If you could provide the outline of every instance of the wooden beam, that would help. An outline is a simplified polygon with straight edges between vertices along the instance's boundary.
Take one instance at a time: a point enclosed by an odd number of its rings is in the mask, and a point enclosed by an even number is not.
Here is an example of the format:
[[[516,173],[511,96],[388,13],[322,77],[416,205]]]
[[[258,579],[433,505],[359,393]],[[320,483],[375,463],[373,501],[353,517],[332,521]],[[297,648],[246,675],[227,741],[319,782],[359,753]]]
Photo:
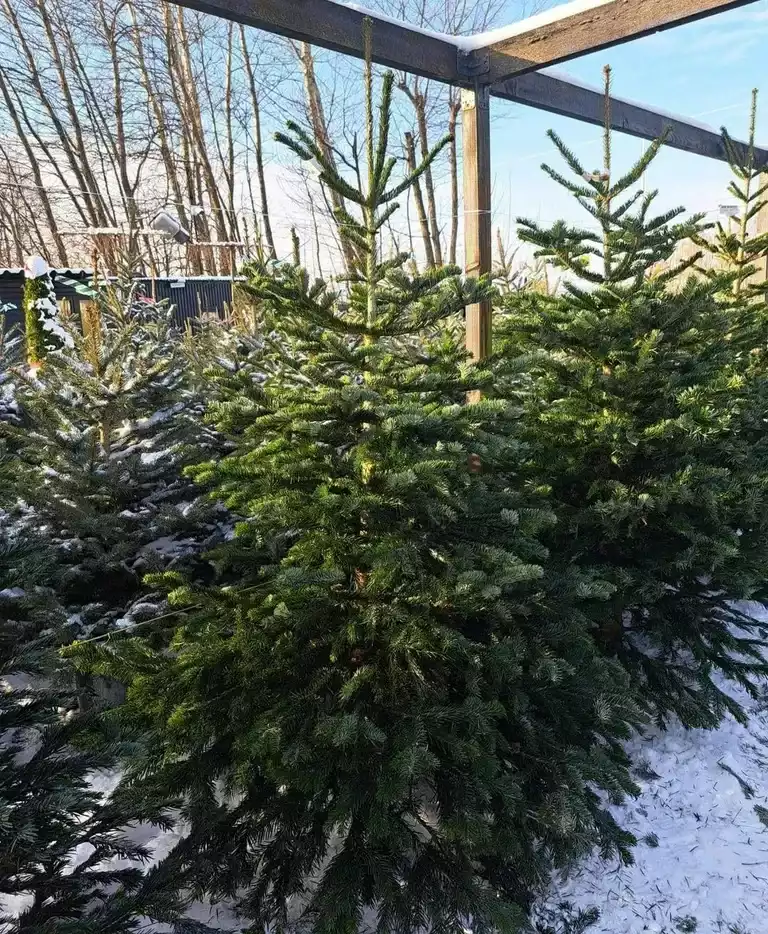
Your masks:
[[[491,274],[492,252],[491,191],[490,96],[487,86],[462,90],[462,149],[463,159],[465,270],[467,277],[476,278]],[[490,300],[468,306],[466,310],[466,343],[468,351],[475,360],[482,360],[490,354],[492,336]]]
[[[304,42],[359,58],[363,58],[363,21],[368,14],[361,10],[328,0],[168,0],[180,5]],[[373,60],[381,65],[449,83],[459,83],[458,48],[448,38],[444,39],[390,20],[369,14],[374,21],[373,39]]]
[[[493,96],[576,119],[594,125],[602,126],[604,119],[604,97],[602,91],[573,83],[559,77],[542,72],[536,72],[514,77],[493,86],[491,92]],[[672,130],[666,144],[676,149],[721,161],[728,161],[720,133],[705,126],[692,123],[680,118],[614,97],[611,104],[612,127],[616,130],[629,135],[648,140],[657,139],[668,126]],[[757,165],[768,164],[768,149],[756,148]],[[735,142],[742,147],[746,144]]]
[[[165,0],[190,8],[360,58],[363,54],[362,25],[366,12],[329,0]],[[373,57],[377,63],[444,82],[472,86],[475,80],[486,82],[492,75],[519,71],[517,61],[501,52],[484,50],[466,55],[451,41],[388,19],[373,16]],[[591,123],[601,124],[603,108],[602,92],[584,87],[567,79],[535,72],[530,72],[492,84],[491,95]],[[616,100],[613,105],[614,125],[616,130],[649,140],[656,138],[668,122],[674,132],[668,144],[676,148],[723,161],[725,156],[718,133],[678,118],[670,118],[649,108]],[[667,0],[675,4],[690,4],[693,0]],[[605,0],[604,6],[617,4],[620,0]],[[768,161],[764,150],[759,150],[758,157]],[[660,0],[642,0],[650,5]],[[621,0],[637,4],[639,0]]]
[[[480,51],[493,53],[491,81],[564,61],[748,4],[755,0],[592,0],[587,4],[582,0],[575,0],[495,32],[501,37]],[[511,60],[505,61],[503,56],[509,56]]]

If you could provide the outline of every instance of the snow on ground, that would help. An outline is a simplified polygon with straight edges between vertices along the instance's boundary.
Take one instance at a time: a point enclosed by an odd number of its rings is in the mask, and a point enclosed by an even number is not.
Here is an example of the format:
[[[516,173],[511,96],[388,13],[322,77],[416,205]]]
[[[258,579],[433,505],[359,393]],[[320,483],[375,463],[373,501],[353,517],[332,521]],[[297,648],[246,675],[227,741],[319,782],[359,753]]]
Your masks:
[[[637,781],[643,791],[638,798],[612,809],[619,822],[640,840],[632,867],[604,863],[597,857],[588,860],[571,879],[555,885],[551,902],[568,901],[578,908],[597,907],[602,917],[588,934],[672,934],[688,931],[704,934],[764,934],[768,931],[768,810],[762,812],[766,825],[760,821],[760,810],[768,807],[768,696],[755,702],[731,686],[728,692],[740,700],[751,716],[745,728],[730,718],[715,731],[687,730],[675,725],[665,732],[653,730],[632,742],[629,749],[635,761],[646,765]],[[766,610],[744,606],[755,618],[768,620]]]
[[[642,791],[639,797],[612,809],[619,822],[638,837],[634,866],[626,867],[591,858],[569,879],[555,882],[548,902],[552,907],[565,900],[577,908],[598,907],[601,917],[589,934],[768,934],[768,686],[765,698],[754,702],[743,692],[729,686],[729,693],[738,698],[751,715],[747,727],[728,719],[716,731],[688,730],[672,725],[667,731],[649,730],[630,744],[630,751],[641,772],[637,779]],[[200,903],[193,906],[189,917],[235,933],[243,928],[229,905],[212,906]],[[137,828],[138,839],[152,849],[155,860],[168,853],[183,831],[156,834],[148,827]],[[752,606],[742,608],[768,623],[768,611]],[[108,791],[111,777],[101,776],[101,790]],[[155,925],[149,929],[159,934],[167,929]]]

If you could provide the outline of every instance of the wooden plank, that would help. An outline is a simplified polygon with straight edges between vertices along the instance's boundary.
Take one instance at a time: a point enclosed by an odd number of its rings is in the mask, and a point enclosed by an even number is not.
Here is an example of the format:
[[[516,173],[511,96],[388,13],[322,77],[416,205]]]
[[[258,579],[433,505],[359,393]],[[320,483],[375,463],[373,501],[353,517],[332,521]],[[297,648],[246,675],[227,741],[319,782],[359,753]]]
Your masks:
[[[474,278],[490,274],[492,261],[491,189],[490,98],[488,87],[462,90],[462,149],[463,159],[465,270],[467,276]],[[492,337],[491,306],[490,300],[468,306],[466,310],[466,343],[468,351],[475,360],[482,360],[490,354]]]
[[[304,42],[359,58],[363,57],[363,21],[367,15],[364,11],[327,0],[167,0],[182,6],[221,17]],[[452,42],[371,14],[374,20],[373,39],[373,60],[379,64],[444,82],[458,82],[458,49]]]
[[[498,32],[506,37],[493,42],[485,51],[494,51],[492,81],[570,59],[745,5],[755,0],[595,0],[588,6],[581,0],[575,0],[533,17]],[[508,63],[500,55],[513,57]]]
[[[514,77],[493,86],[491,92],[493,96],[601,126],[604,120],[604,99],[602,91],[571,83],[555,76],[539,72]],[[720,134],[712,129],[618,98],[612,98],[611,111],[612,125],[616,130],[629,135],[649,140],[657,139],[668,126],[672,130],[666,144],[673,148],[722,161],[727,159]],[[768,165],[768,149],[756,148],[756,163]]]

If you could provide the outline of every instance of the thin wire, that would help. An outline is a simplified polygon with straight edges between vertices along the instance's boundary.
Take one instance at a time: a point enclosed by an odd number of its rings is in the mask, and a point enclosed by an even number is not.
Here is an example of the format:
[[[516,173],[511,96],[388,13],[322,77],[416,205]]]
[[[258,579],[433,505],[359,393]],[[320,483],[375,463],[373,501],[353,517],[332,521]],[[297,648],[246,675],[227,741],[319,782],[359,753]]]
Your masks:
[[[198,603],[137,623],[127,627],[86,639],[78,640],[74,641],[79,645],[88,644],[113,638],[113,637],[133,632],[138,629],[165,619],[176,617],[204,607],[204,603]],[[266,587],[266,583],[262,583],[234,592],[233,595],[237,597],[262,589]]]

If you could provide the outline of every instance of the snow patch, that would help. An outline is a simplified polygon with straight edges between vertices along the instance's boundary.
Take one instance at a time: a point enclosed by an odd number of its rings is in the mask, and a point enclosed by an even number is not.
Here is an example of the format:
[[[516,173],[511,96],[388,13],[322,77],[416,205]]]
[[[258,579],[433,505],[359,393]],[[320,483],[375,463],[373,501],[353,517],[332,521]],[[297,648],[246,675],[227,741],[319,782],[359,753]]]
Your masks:
[[[26,258],[24,270],[25,276],[32,279],[41,278],[48,275],[50,271],[48,264],[43,257],[37,256],[31,256]]]
[[[504,41],[534,30],[553,25],[566,18],[576,16],[615,2],[615,0],[573,0],[573,2],[557,5],[550,9],[502,27],[472,36],[461,40],[463,48],[468,51],[487,47]]]
[[[21,588],[15,587],[0,589],[0,599],[7,599],[5,600],[18,599],[24,597],[26,592]]]
[[[697,931],[707,934],[737,930],[757,934],[765,929],[758,920],[768,918],[768,826],[763,822],[768,806],[768,692],[755,702],[740,688],[722,680],[718,686],[740,702],[751,718],[745,727],[730,718],[714,730],[687,730],[678,724],[664,732],[653,728],[627,745],[634,764],[641,764],[636,779],[642,790],[640,797],[610,809],[621,825],[638,837],[634,866],[607,864],[595,856],[584,862],[572,876],[553,885],[549,906],[566,900],[578,908],[598,907],[601,918],[588,934],[678,934],[680,919],[695,918]],[[765,620],[765,607],[754,605],[739,606],[755,619]]]

